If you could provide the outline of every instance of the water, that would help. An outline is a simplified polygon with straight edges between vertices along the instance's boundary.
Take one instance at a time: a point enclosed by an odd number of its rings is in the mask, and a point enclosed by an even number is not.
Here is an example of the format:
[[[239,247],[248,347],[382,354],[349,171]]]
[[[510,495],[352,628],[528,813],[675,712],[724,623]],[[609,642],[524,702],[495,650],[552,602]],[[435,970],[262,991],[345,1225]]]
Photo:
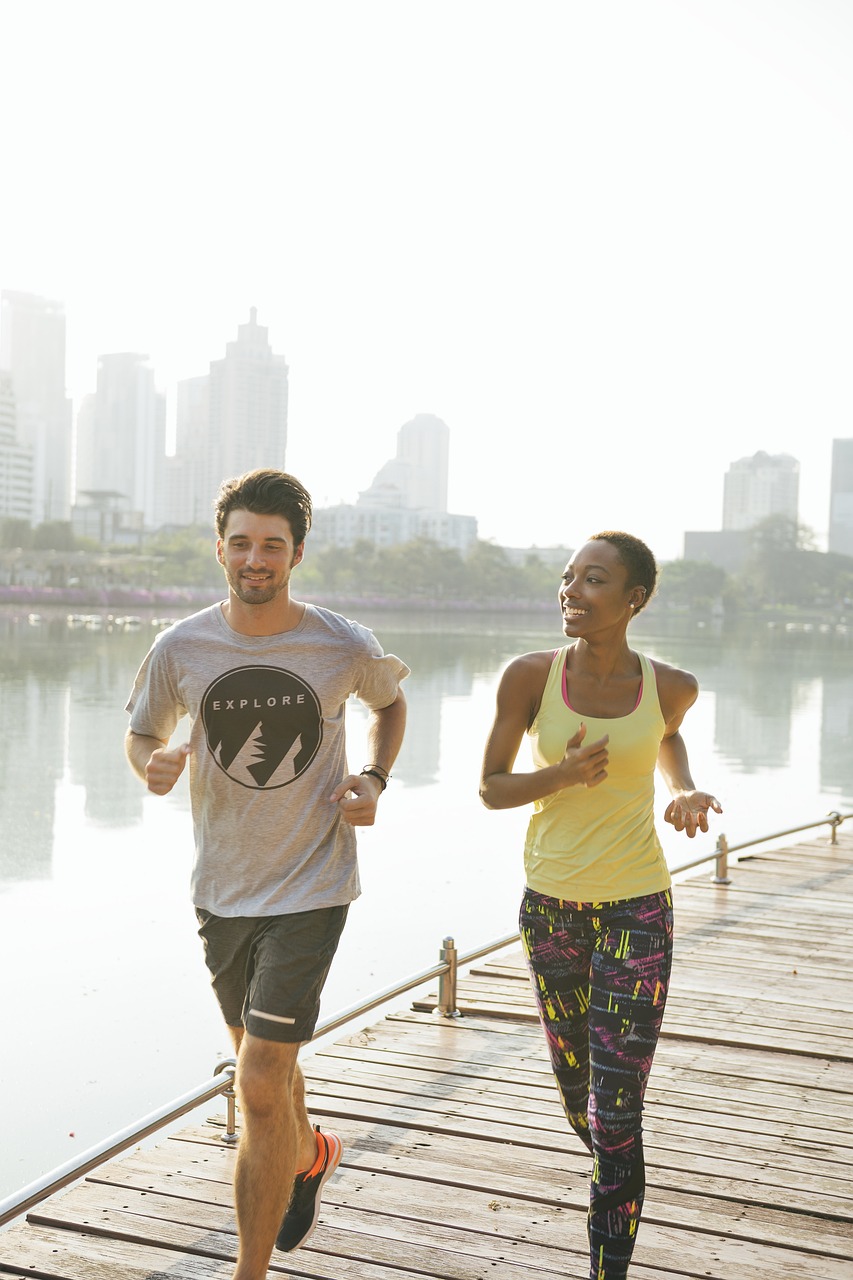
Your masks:
[[[0,1008],[6,1032],[0,1067],[3,1107],[0,1196],[10,1192],[204,1079],[231,1049],[207,981],[188,893],[192,840],[186,780],[167,799],[150,796],[130,772],[123,757],[124,705],[136,669],[153,636],[149,618],[138,631],[69,629],[63,612],[32,626],[26,618],[0,612],[0,792],[3,820],[0,865]],[[512,930],[521,884],[521,851],[526,811],[486,812],[476,796],[479,765],[499,673],[513,654],[562,643],[557,618],[370,613],[357,612],[411,667],[409,732],[375,827],[360,833],[363,896],[354,906],[324,997],[324,1017],[436,961],[443,936],[452,934],[463,951]],[[660,831],[671,866],[712,845],[721,830],[734,843],[853,807],[853,682],[850,641],[845,635],[749,628],[725,637],[685,621],[666,628],[652,614],[635,622],[634,643],[654,656],[695,671],[703,689],[684,726],[695,780],[721,797],[726,813],[692,844],[667,827]],[[365,716],[356,703],[350,710],[350,759],[357,768],[364,761]]]

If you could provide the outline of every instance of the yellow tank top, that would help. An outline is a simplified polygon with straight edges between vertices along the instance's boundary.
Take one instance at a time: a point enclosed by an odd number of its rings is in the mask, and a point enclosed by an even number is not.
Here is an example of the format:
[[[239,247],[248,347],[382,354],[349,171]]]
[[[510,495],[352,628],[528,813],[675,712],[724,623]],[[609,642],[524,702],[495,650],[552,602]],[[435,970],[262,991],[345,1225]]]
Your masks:
[[[540,768],[557,763],[563,758],[567,741],[573,737],[582,722],[587,726],[585,743],[591,743],[609,733],[608,777],[596,787],[574,786],[535,802],[524,845],[526,882],[532,890],[574,902],[606,902],[660,892],[670,887],[670,876],[654,824],[654,773],[665,724],[658,697],[654,668],[646,655],[638,654],[642,670],[639,700],[632,711],[624,717],[604,718],[580,715],[570,706],[566,674],[567,646],[554,655],[538,714],[529,731],[534,766]]]

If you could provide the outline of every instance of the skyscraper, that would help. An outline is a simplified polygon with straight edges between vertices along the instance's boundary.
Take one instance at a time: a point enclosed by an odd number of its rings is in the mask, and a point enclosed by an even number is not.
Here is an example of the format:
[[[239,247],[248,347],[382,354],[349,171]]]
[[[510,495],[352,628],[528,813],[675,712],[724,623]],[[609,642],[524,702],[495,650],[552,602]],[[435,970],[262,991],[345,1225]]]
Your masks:
[[[749,530],[771,515],[783,515],[796,522],[798,517],[799,462],[788,454],[770,455],[762,450],[751,457],[746,457],[732,463],[724,479],[723,530]]]
[[[398,429],[396,454],[378,470],[369,488],[361,492],[356,505],[343,504],[315,510],[312,536],[316,545],[351,546],[360,539],[379,547],[393,546],[423,537],[464,554],[477,539],[476,517],[447,513],[449,428],[442,420],[432,414],[419,414]]]
[[[177,389],[175,453],[165,459],[165,498],[163,518],[165,523],[171,525],[210,525],[214,493],[210,486],[208,450],[210,378],[208,374],[178,381]]]
[[[18,443],[15,399],[11,375],[0,370],[0,518],[15,518],[30,521],[33,507],[33,461],[31,449]]]
[[[165,397],[155,389],[154,374],[147,356],[134,353],[118,353],[99,356],[95,396],[84,398],[78,418],[78,434],[76,494],[109,493],[122,496],[130,510],[141,514],[141,523],[148,528],[156,528],[162,521],[163,470],[165,453]]]
[[[853,439],[833,439],[831,480],[830,513],[828,545],[829,551],[853,556]]]
[[[284,468],[287,441],[288,387],[288,367],[284,356],[275,354],[269,344],[267,328],[257,324],[257,309],[251,307],[249,323],[238,326],[238,340],[227,344],[225,357],[210,363],[209,386],[209,424],[206,445],[207,471],[205,487],[210,501],[224,478],[262,467]]]
[[[383,464],[369,488],[360,494],[359,504],[365,506],[394,507],[440,513],[447,513],[449,458],[449,428],[440,418],[431,414],[418,414],[398,430],[396,456]]]
[[[69,519],[71,495],[72,427],[71,403],[65,392],[65,316],[62,304],[25,293],[4,290],[0,296],[0,367],[10,373],[16,402],[18,443],[31,449],[34,469],[31,519],[34,523]]]

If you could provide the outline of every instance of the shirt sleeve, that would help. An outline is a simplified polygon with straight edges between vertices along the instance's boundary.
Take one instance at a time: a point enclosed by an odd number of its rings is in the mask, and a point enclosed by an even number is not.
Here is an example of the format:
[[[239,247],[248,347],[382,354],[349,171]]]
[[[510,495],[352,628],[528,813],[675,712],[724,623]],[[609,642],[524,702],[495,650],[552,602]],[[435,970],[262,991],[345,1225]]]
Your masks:
[[[138,671],[131,694],[125,708],[130,713],[130,728],[132,732],[168,741],[187,709],[183,704],[172,676],[165,645],[156,641]]]
[[[354,692],[361,702],[371,710],[378,710],[392,704],[397,698],[402,680],[410,674],[410,668],[395,654],[385,654],[377,638],[369,629],[358,624],[354,624],[366,645],[362,668]]]

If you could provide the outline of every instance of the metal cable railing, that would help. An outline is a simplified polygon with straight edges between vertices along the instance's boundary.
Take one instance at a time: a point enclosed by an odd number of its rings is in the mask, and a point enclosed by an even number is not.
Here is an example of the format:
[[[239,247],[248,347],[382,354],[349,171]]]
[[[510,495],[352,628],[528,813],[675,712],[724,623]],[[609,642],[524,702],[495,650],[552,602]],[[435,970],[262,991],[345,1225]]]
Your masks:
[[[11,1195],[0,1201],[0,1227],[136,1143],[217,1095],[223,1095],[226,1101],[226,1124],[222,1141],[236,1143],[236,1095],[233,1087],[236,1062],[229,1057],[218,1064],[211,1078]],[[409,977],[318,1023],[313,1039],[320,1038],[376,1008],[436,978],[439,982],[437,1012],[445,1017],[460,1016],[456,1004],[456,977],[459,969],[516,942],[519,933],[513,932],[462,955],[457,954],[453,937],[443,939],[439,963]],[[830,824],[830,844],[837,844],[837,829],[853,815],[832,811],[822,819],[733,845],[721,833],[714,850],[670,869],[676,875],[711,861],[715,863],[713,882],[724,885],[731,883],[728,873],[728,859],[733,854],[756,845]]]

